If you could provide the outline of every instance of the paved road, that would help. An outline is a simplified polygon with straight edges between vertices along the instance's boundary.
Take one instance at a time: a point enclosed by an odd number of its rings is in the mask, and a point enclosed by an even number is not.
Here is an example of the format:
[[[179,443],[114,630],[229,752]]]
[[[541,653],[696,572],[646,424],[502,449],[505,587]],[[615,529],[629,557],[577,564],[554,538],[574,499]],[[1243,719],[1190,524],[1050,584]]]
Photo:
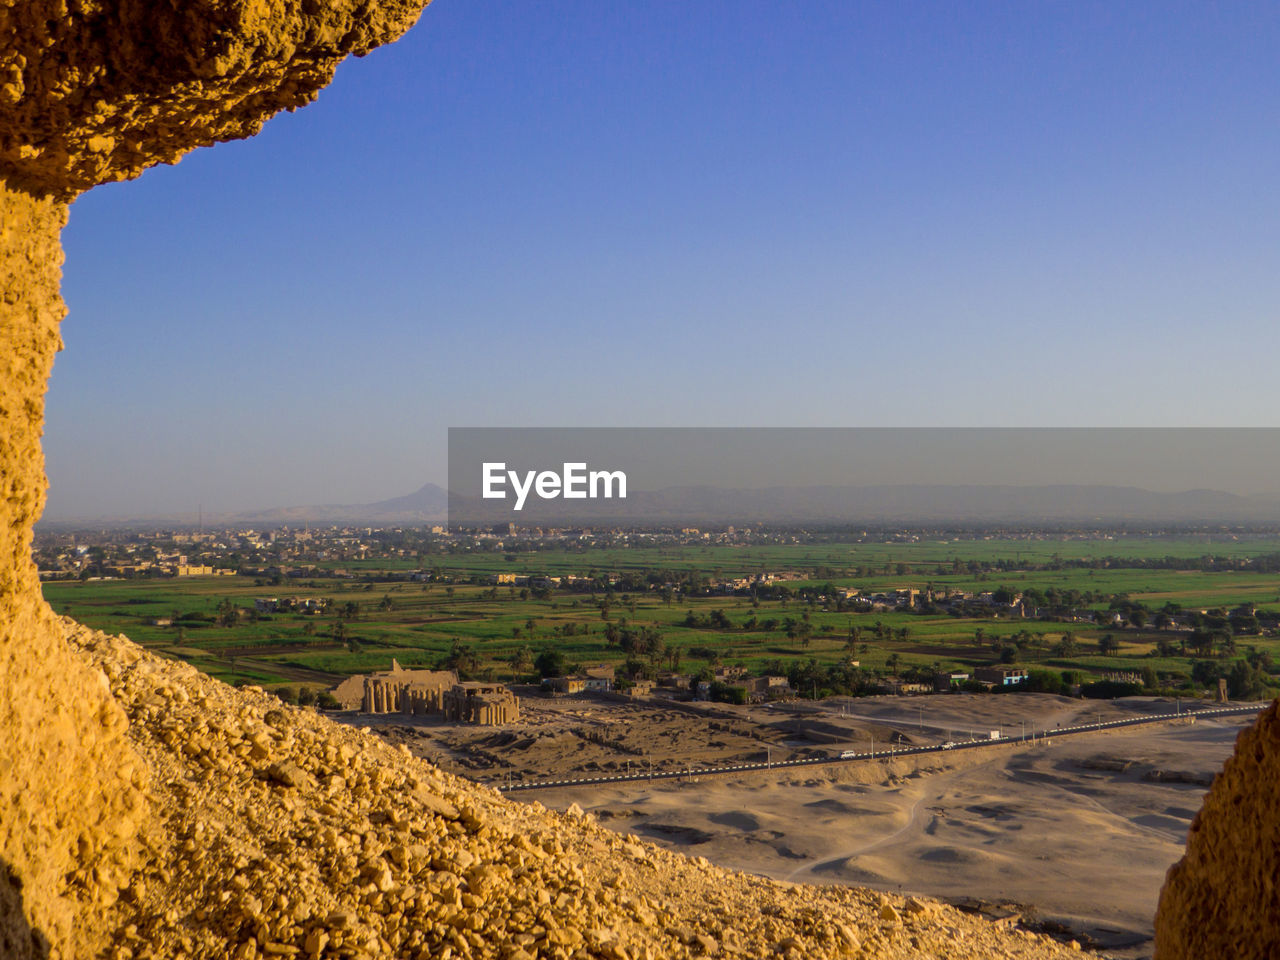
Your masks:
[[[631,782],[733,774],[752,771],[855,762],[862,760],[925,754],[949,750],[979,749],[1042,738],[1077,735],[1115,728],[1165,722],[1189,717],[1213,717],[1259,713],[1266,708],[1266,704],[1235,707],[1220,707],[1181,711],[1174,714],[1153,714],[1108,721],[1073,725],[1032,732],[1025,736],[1009,736],[996,739],[860,752],[850,750],[834,757],[822,757],[773,762],[759,762],[719,766],[690,767],[682,770],[668,770],[634,774],[617,774],[549,781],[505,782],[490,780],[487,784],[505,792],[544,789],[592,784]]]

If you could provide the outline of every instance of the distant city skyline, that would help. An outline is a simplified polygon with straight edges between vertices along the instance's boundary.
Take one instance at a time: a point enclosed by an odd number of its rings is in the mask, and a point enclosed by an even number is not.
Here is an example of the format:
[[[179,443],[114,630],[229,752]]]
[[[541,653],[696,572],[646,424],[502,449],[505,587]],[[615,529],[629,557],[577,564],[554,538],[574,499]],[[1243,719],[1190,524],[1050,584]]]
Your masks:
[[[65,238],[66,349],[55,365],[47,411],[48,517],[239,511],[315,503],[359,503],[401,496],[430,481],[444,486],[448,426],[1276,426],[1280,395],[1258,361],[1280,348],[1277,191],[1280,8],[1266,4],[855,5],[851,4],[501,2],[436,0],[404,41],[344,66],[314,106],[272,120],[254,140],[199,151],[136,182],[98,188],[75,203]]]

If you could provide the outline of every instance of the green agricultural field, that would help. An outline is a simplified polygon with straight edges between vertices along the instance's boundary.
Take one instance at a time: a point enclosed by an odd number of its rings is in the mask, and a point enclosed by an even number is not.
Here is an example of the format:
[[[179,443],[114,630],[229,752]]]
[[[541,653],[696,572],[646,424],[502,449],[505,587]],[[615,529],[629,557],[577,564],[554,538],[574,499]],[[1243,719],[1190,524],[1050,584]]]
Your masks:
[[[555,648],[573,665],[622,664],[627,654],[610,638],[611,629],[651,627],[661,638],[663,654],[652,667],[694,672],[713,664],[740,665],[755,672],[814,661],[820,665],[859,663],[862,670],[886,674],[911,670],[968,669],[992,662],[1017,639],[1019,666],[1089,674],[1150,668],[1171,685],[1191,676],[1197,662],[1180,647],[1186,636],[1162,635],[1158,632],[1016,619],[976,619],[900,612],[852,614],[794,597],[754,601],[742,595],[680,596],[666,603],[657,591],[577,593],[558,588],[540,599],[517,587],[487,585],[493,574],[601,576],[692,572],[703,578],[743,577],[763,572],[793,571],[809,578],[784,584],[792,591],[831,584],[869,591],[932,587],[935,591],[1078,590],[1103,599],[1088,605],[1102,611],[1116,594],[1155,610],[1170,602],[1193,609],[1255,604],[1261,613],[1280,610],[1280,575],[1229,569],[1184,570],[1139,568],[1132,565],[1168,557],[1245,559],[1280,553],[1280,539],[1118,537],[1104,540],[984,540],[916,543],[546,549],[535,552],[451,554],[418,563],[397,558],[331,564],[346,575],[268,585],[243,577],[48,582],[43,590],[53,608],[95,628],[126,635],[162,655],[181,658],[226,681],[329,687],[349,674],[387,668],[395,657],[404,667],[455,664],[471,675],[505,680],[532,672],[517,654]],[[254,597],[327,597],[330,606],[322,613],[253,614]],[[1221,672],[1254,650],[1280,659],[1280,637],[1251,635],[1236,637],[1234,649],[1215,659]],[[1108,560],[1095,568],[1029,569],[1074,559]],[[448,582],[404,581],[406,571],[430,569]],[[704,624],[714,610],[724,616],[716,628],[686,626],[689,613]],[[1069,656],[1055,654],[1055,646],[1068,631],[1077,643]],[[1106,632],[1116,637],[1119,649],[1103,654],[1098,642]],[[970,561],[1004,568],[971,571]],[[171,618],[171,626],[148,625],[153,618]]]

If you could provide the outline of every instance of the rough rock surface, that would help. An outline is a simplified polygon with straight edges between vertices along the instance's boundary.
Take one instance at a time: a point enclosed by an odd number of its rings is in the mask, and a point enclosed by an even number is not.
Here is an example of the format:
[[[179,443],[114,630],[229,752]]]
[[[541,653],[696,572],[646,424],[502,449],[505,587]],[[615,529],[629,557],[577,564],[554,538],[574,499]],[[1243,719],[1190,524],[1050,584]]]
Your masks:
[[[109,903],[130,867],[133,830],[144,815],[145,768],[123,740],[127,717],[111,697],[104,677],[73,658],[54,615],[43,602],[30,552],[32,525],[43,507],[45,488],[40,442],[45,386],[60,340],[57,327],[64,313],[58,291],[62,258],[58,234],[66,218],[63,204],[11,190],[0,181],[0,464],[0,765],[0,903],[24,902],[25,910],[0,909],[0,957],[43,956],[42,940],[67,947],[70,956],[86,955],[91,928],[75,921]]]
[[[1190,828],[1187,854],[1169,869],[1155,922],[1157,960],[1200,960],[1211,957],[1229,957],[1233,960],[1269,960],[1280,954],[1280,704],[1275,703],[1237,738],[1236,751],[1214,782]]]
[[[182,664],[155,657],[123,638],[107,636],[65,621],[72,645],[90,669],[106,674],[114,697],[130,717],[129,739],[152,773],[155,815],[139,831],[142,854],[138,870],[109,914],[107,956],[115,958],[339,957],[352,958],[591,958],[664,960],[708,956],[824,958],[1053,958],[1079,954],[1036,933],[1009,932],[940,904],[851,889],[784,884],[724,870],[603,829],[588,818],[509,801],[496,792],[449,775],[374,736],[280,702],[255,688],[237,691]]]
[[[271,114],[310,103],[347,54],[361,55],[401,34],[416,21],[427,0],[109,0],[0,0],[0,176],[13,186],[66,199],[103,181],[133,178],[153,163],[172,163],[191,148],[254,135]]]
[[[419,17],[423,0],[0,0],[0,364],[0,705],[0,957],[89,957],[102,930],[93,919],[130,880],[137,827],[147,816],[147,770],[123,738],[127,717],[110,695],[104,676],[70,656],[61,627],[43,601],[30,555],[32,528],[44,504],[45,484],[40,446],[43,400],[65,310],[58,292],[62,255],[58,234],[67,217],[66,201],[98,182],[134,177],[150,164],[173,161],[194,147],[253,134],[273,112],[310,102],[344,56],[395,38]]]

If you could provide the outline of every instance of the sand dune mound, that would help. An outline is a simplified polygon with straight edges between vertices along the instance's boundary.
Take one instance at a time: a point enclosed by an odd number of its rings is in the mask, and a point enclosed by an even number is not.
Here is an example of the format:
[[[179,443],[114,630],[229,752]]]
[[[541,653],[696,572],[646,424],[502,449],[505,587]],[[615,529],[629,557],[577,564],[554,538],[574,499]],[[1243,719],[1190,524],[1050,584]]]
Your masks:
[[[889,883],[888,875],[873,869],[871,859],[854,856],[828,860],[813,867],[813,873],[826,879],[855,884]]]
[[[761,821],[754,815],[744,812],[727,812],[719,814],[713,814],[708,818],[714,823],[746,832],[753,832],[761,829]]]
[[[918,855],[919,859],[930,863],[975,866],[986,866],[996,862],[999,858],[992,854],[972,848],[963,848],[952,846],[941,846],[922,851]]]
[[[809,809],[842,816],[859,815],[879,815],[883,811],[864,805],[855,804],[835,798],[824,798],[804,805]]]

